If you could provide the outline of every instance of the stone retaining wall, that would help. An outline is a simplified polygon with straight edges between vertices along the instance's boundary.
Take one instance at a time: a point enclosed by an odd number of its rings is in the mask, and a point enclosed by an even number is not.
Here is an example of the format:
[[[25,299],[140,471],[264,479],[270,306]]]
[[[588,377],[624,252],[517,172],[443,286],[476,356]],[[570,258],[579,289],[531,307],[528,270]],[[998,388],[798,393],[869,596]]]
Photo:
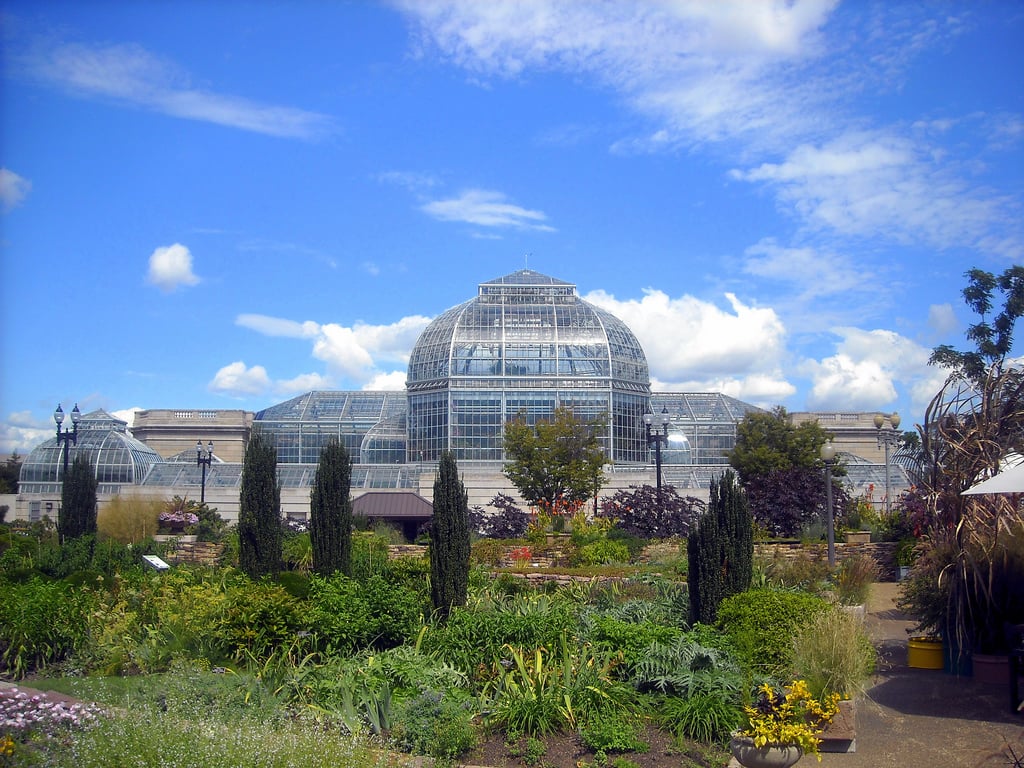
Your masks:
[[[856,555],[865,554],[874,559],[879,569],[879,581],[895,581],[897,576],[896,571],[896,554],[897,542],[881,542],[857,543],[835,542],[836,562],[840,563],[845,559]],[[789,542],[785,543],[755,543],[755,557],[792,559],[807,557],[821,561],[827,560],[827,545],[823,543],[812,543]]]
[[[896,581],[895,555],[897,542],[878,542],[849,544],[838,541],[835,545],[837,563],[856,554],[867,554],[879,565],[880,581]],[[755,556],[767,559],[795,559],[806,557],[821,561],[827,559],[827,546],[823,543],[784,542],[780,543],[755,543]],[[168,553],[166,558],[169,563],[191,562],[211,566],[216,564],[222,550],[222,545],[205,542],[190,542],[178,540],[176,549]],[[566,564],[566,554],[560,547],[553,546],[539,551],[532,551],[528,566],[539,571],[521,574],[529,579],[558,580],[554,575],[545,575],[540,570]],[[661,542],[645,547],[640,557],[640,562],[663,561],[683,555],[677,542]],[[426,556],[427,547],[422,545],[389,545],[389,559]],[[512,559],[510,553],[520,547],[507,547],[498,567],[511,568],[519,564]]]

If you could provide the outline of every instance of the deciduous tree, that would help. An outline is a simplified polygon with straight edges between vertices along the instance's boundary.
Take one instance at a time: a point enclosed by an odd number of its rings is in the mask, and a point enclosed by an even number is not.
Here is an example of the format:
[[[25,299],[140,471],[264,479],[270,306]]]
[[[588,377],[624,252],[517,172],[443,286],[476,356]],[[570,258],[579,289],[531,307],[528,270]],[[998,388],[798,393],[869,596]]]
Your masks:
[[[551,419],[538,421],[533,425],[523,416],[505,424],[504,452],[508,461],[504,472],[526,502],[532,505],[553,508],[562,505],[579,505],[595,497],[605,482],[603,467],[606,460],[598,437],[599,421],[589,423],[579,420],[569,408],[561,407],[556,409]]]
[[[619,490],[612,496],[603,500],[600,515],[616,520],[616,526],[632,535],[649,539],[658,538],[685,537],[689,535],[696,522],[705,509],[704,503],[697,498],[680,496],[673,486],[663,486],[660,495],[654,486],[642,485]]]
[[[733,450],[728,453],[729,464],[737,473],[741,482],[745,485],[751,478],[782,470],[788,470],[794,467],[820,468],[820,448],[833,437],[815,421],[802,423],[798,427],[790,423],[786,409],[780,406],[769,412],[750,412],[737,424],[737,438]]]

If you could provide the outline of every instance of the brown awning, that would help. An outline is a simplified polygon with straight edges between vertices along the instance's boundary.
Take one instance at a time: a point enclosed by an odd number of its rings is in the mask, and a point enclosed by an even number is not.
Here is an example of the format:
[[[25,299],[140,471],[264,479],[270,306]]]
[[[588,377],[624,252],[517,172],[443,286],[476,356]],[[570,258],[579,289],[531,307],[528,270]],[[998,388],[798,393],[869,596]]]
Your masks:
[[[432,504],[418,494],[410,492],[369,492],[353,500],[353,515],[370,518],[430,520],[432,518],[433,510]]]

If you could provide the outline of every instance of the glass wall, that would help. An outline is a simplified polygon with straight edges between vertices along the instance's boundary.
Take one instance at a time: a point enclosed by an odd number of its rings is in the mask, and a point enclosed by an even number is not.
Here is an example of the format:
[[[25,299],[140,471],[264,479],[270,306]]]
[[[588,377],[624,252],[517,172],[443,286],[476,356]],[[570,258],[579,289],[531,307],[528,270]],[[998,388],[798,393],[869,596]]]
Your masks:
[[[569,407],[582,420],[600,419],[609,425],[600,438],[610,461],[642,462],[647,458],[641,420],[649,394],[649,377],[645,354],[634,336],[620,319],[578,298],[574,285],[526,269],[480,285],[477,298],[447,311],[432,322],[418,340],[410,359],[407,387],[408,391],[409,461],[436,461],[443,450],[452,449],[460,461],[501,461],[503,454],[503,424],[521,415],[531,422],[551,416],[557,406]]]

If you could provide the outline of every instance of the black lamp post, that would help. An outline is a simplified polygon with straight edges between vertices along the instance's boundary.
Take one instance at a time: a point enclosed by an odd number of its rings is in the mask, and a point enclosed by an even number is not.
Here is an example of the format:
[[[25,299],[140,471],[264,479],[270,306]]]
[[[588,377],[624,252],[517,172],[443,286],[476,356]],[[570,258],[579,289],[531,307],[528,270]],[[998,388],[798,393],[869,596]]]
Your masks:
[[[60,481],[63,483],[68,472],[68,466],[70,445],[77,445],[77,438],[78,426],[81,416],[77,402],[70,415],[73,428],[69,430],[61,428],[65,415],[59,403],[54,413],[54,419],[57,425],[56,434],[58,446],[63,445],[63,475]]]
[[[887,518],[891,516],[890,485],[890,447],[899,441],[900,435],[897,430],[901,421],[899,414],[895,412],[887,417],[881,414],[876,414],[873,419],[877,434],[877,441],[880,448],[884,443],[885,457],[885,507]],[[883,428],[887,422],[892,426],[888,429]]]
[[[826,487],[826,516],[828,561],[830,568],[835,567],[835,542],[832,475],[832,466],[835,461],[836,451],[830,440],[820,448],[820,455],[825,465]]]
[[[211,439],[204,451],[201,441],[197,441],[196,445],[197,461],[197,466],[202,467],[201,492],[201,504],[205,504],[205,488],[207,468],[211,466],[213,455],[213,444]]]
[[[671,419],[665,406],[659,416],[658,424],[661,430],[651,428],[655,423],[655,414],[651,412],[645,413],[643,417],[645,428],[647,445],[649,446],[653,443],[655,447],[656,475],[656,487],[659,497],[662,485],[662,472],[661,447],[664,442],[667,449],[668,437],[668,427]]]

